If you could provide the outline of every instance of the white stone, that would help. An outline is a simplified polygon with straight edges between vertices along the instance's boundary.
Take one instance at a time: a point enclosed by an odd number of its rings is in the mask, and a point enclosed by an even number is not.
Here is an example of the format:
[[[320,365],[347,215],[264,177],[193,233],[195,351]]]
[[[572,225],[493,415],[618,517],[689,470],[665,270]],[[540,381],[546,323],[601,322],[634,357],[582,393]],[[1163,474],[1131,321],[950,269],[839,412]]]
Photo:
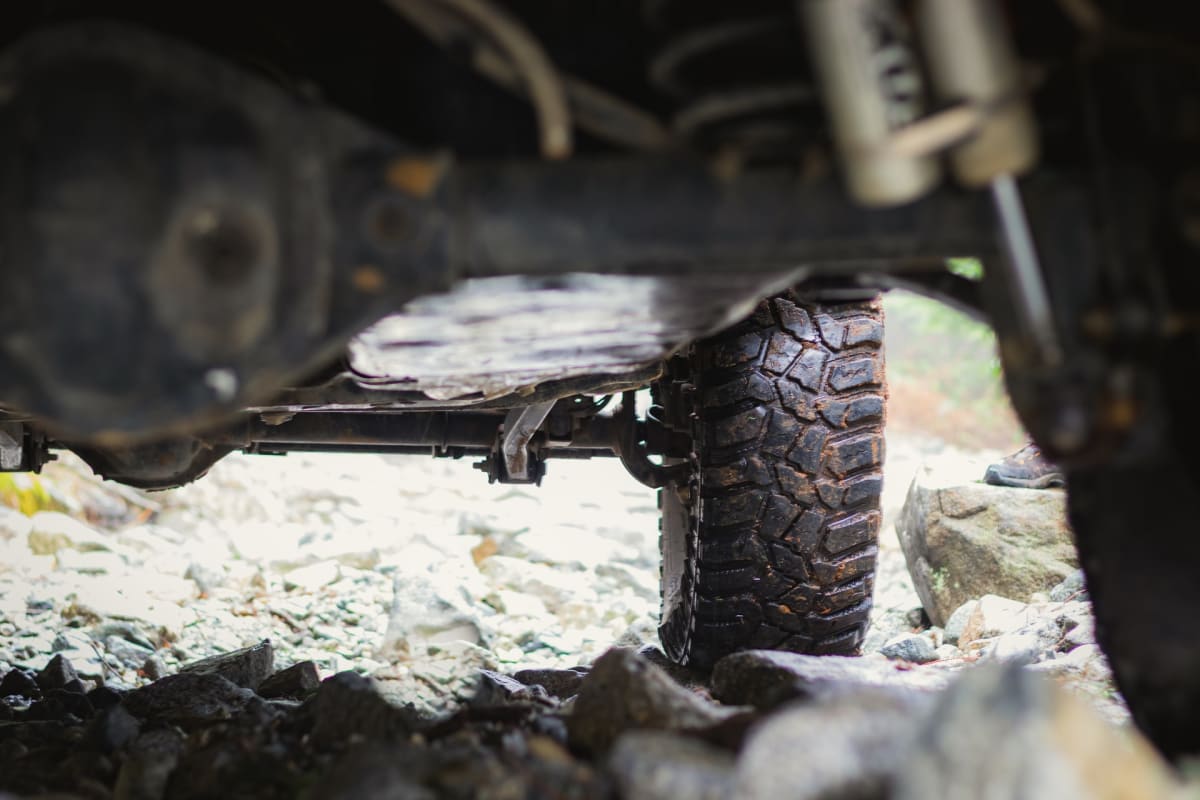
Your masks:
[[[1027,633],[1016,633],[998,636],[990,647],[985,650],[985,656],[993,660],[1023,664],[1031,664],[1037,662],[1042,651],[1038,636]]]
[[[995,595],[984,595],[970,615],[959,638],[959,647],[965,647],[978,640],[1016,632],[1037,619],[1036,610],[1024,604]]]
[[[57,567],[62,570],[67,570],[86,574],[109,575],[120,575],[129,572],[125,560],[115,553],[100,551],[91,551],[81,552],[69,549],[63,549],[58,551],[56,555]]]
[[[25,540],[32,527],[32,520],[27,516],[19,511],[0,505],[0,540]]]
[[[291,590],[298,589],[309,592],[314,592],[339,580],[341,576],[340,565],[336,560],[328,560],[291,570],[284,576],[284,588]]]
[[[32,518],[27,540],[30,550],[37,555],[52,555],[65,548],[85,551],[110,550],[110,542],[101,534],[84,524],[62,513],[42,511],[35,514]]]

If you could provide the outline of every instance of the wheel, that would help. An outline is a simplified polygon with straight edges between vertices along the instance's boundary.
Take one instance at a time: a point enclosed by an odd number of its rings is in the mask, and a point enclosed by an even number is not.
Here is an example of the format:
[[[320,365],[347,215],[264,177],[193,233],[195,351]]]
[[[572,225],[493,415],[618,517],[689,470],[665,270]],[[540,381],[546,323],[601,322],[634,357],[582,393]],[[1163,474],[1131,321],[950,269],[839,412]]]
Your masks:
[[[805,302],[791,293],[762,302],[748,320],[694,346],[659,393],[664,418],[686,426],[692,441],[690,480],[661,489],[662,609],[659,637],[667,654],[677,662],[705,669],[727,653],[749,648],[780,649],[813,654],[857,654],[864,637],[871,608],[880,520],[885,399],[882,310],[878,300],[821,305]]]
[[[1102,470],[1073,471],[1068,474],[1070,516],[1097,621],[1097,639],[1110,660],[1116,680],[1138,726],[1170,759],[1200,753],[1200,728],[1195,721],[1200,709],[1200,583],[1195,576],[1200,566],[1200,538],[1195,535],[1194,506],[1198,488],[1188,465],[1171,458],[1155,464]]]
[[[1165,755],[1173,759],[1200,754],[1200,726],[1195,722],[1200,706],[1200,540],[1197,535],[1194,509],[1200,498],[1200,466],[1194,457],[1200,447],[1200,425],[1196,424],[1192,370],[1182,367],[1200,360],[1200,343],[1181,341],[1153,367],[1159,377],[1161,411],[1148,415],[1137,431],[1147,440],[1138,458],[1122,464],[1067,469],[1069,515],[1096,618],[1098,641],[1109,659],[1117,683],[1138,726]]]

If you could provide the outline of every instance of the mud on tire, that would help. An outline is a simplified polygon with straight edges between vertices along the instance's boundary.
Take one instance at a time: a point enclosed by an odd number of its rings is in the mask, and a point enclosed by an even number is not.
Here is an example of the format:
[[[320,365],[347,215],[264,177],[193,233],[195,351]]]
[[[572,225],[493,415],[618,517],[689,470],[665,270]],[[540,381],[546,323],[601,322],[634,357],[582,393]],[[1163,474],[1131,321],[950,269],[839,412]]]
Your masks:
[[[728,653],[745,648],[779,649],[812,654],[855,654],[861,646],[871,609],[880,518],[885,400],[882,311],[878,300],[824,305],[806,303],[791,293],[762,302],[748,320],[692,347],[680,377],[660,392],[664,403],[686,406],[666,409],[669,417],[689,419],[693,445],[689,485],[668,486],[660,492],[663,604],[659,638],[671,659],[703,668]]]

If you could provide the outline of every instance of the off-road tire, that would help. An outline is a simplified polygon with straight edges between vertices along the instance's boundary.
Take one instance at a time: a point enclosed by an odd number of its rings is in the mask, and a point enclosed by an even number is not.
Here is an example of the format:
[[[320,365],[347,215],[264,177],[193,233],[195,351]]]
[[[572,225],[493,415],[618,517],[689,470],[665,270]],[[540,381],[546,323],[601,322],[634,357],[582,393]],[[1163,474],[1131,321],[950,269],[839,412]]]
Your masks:
[[[1192,471],[1196,467],[1168,456],[1158,463],[1102,469],[1075,470],[1068,473],[1068,497],[1070,516],[1097,621],[1097,638],[1109,659],[1118,685],[1139,728],[1170,758],[1200,755],[1200,729],[1195,720],[1200,708],[1200,583],[1195,576],[1200,564],[1200,539],[1194,533],[1195,502],[1200,490]]]
[[[1200,339],[1191,335],[1174,338],[1163,353],[1146,353],[1144,394],[1146,404],[1132,433],[1138,446],[1117,463],[1068,466],[1067,475],[1069,515],[1096,618],[1096,634],[1136,724],[1165,755],[1174,760],[1200,755],[1200,620],[1200,538],[1196,534],[1196,508],[1200,495],[1200,428],[1196,417],[1194,365],[1200,360]]]
[[[864,638],[872,604],[884,452],[885,389],[882,310],[878,300],[829,304],[807,303],[792,293],[762,302],[747,321],[692,346],[684,365],[660,392],[666,418],[690,421],[692,475],[687,485],[670,485],[660,491],[663,607],[659,634],[665,650],[674,661],[705,669],[726,654],[746,648],[779,649],[811,654],[857,654]]]

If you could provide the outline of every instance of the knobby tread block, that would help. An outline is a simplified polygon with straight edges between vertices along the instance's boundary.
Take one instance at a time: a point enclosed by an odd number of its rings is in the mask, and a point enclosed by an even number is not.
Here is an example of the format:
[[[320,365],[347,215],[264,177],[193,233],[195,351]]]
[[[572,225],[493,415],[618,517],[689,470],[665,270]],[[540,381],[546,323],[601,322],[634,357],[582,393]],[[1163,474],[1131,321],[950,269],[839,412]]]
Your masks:
[[[878,301],[814,305],[790,293],[761,303],[749,320],[692,347],[688,361],[699,407],[690,410],[696,472],[689,532],[676,532],[692,538],[694,592],[690,601],[665,610],[660,636],[671,657],[703,668],[729,652],[750,647],[767,647],[823,654],[853,654],[862,644],[870,614],[880,515],[886,387],[884,370],[882,310]]]

